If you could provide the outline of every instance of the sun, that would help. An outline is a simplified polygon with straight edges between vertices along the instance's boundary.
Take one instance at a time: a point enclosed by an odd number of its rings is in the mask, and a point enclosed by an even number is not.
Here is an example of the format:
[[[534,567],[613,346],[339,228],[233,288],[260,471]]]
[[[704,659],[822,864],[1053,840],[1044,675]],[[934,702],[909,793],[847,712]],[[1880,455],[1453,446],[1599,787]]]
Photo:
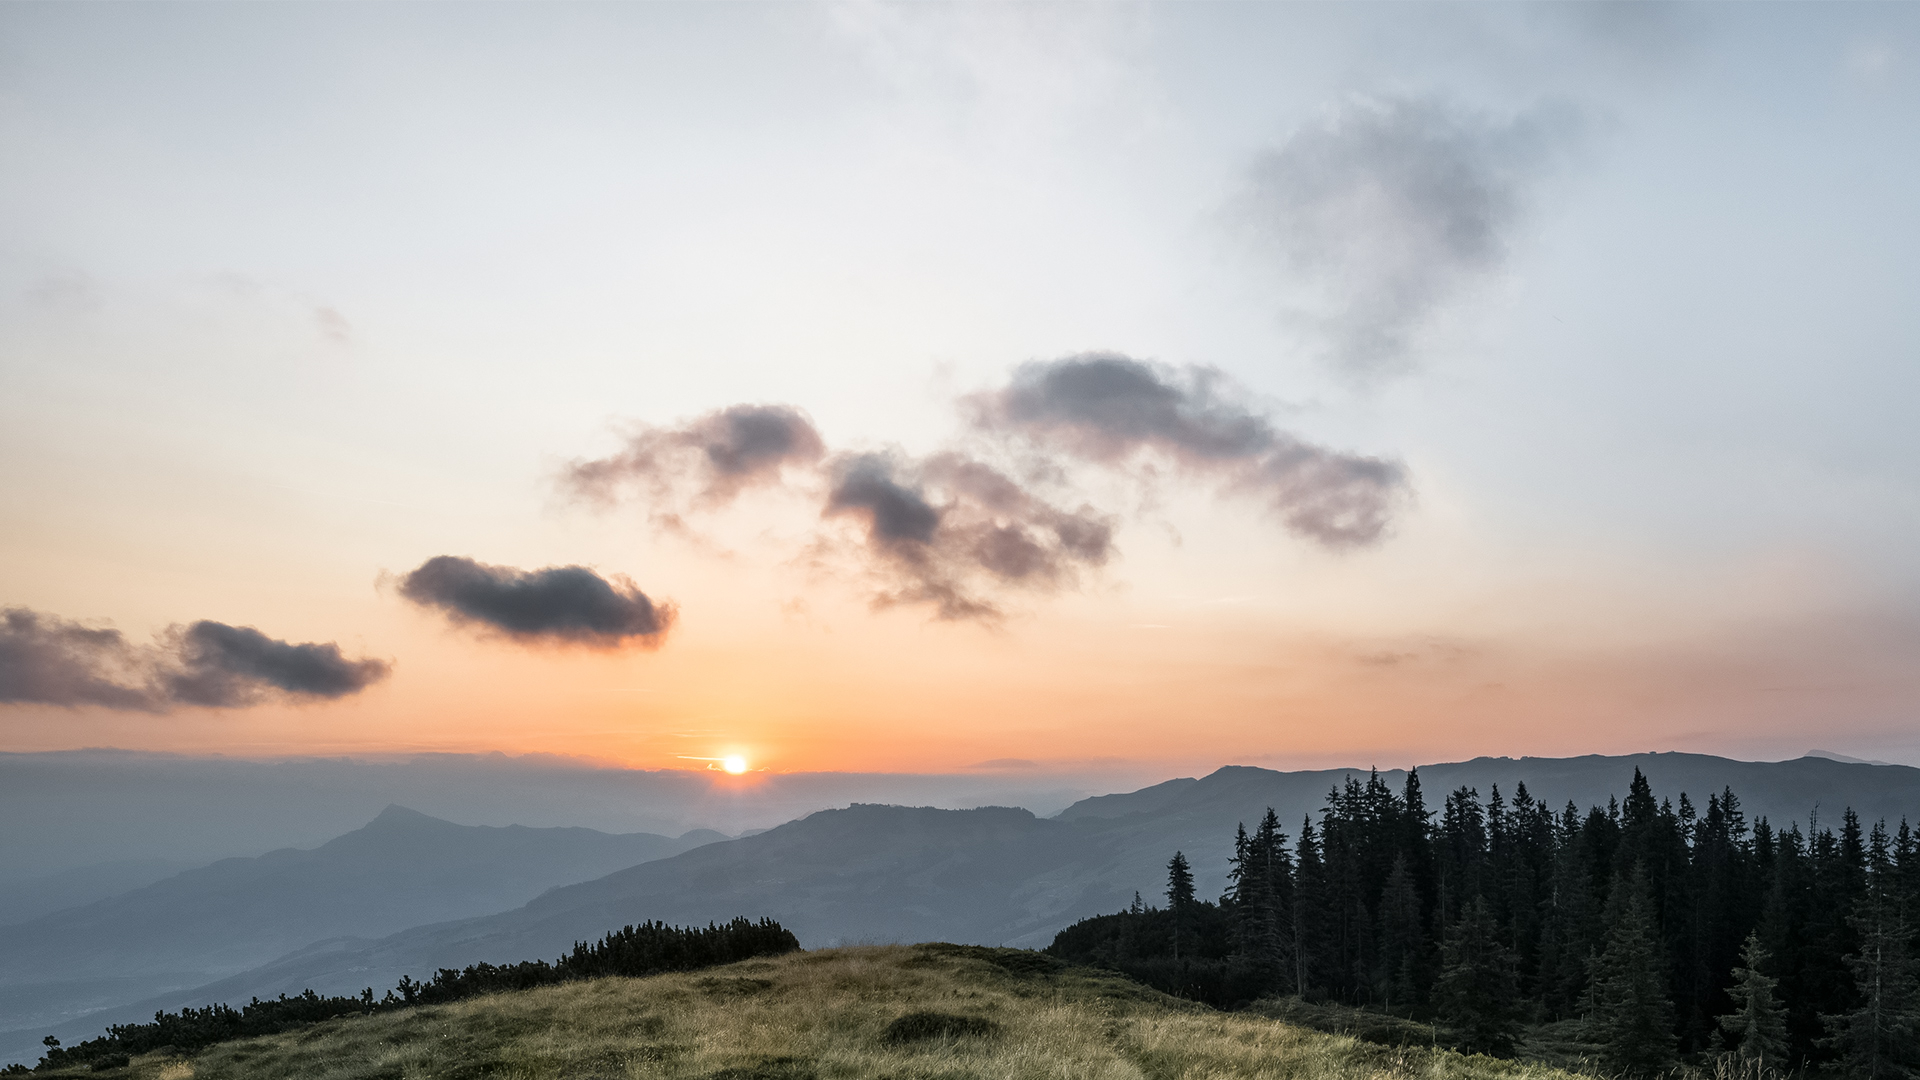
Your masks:
[[[723,758],[721,762],[723,769],[730,774],[741,774],[748,770],[748,763],[746,758],[740,755],[730,755]]]

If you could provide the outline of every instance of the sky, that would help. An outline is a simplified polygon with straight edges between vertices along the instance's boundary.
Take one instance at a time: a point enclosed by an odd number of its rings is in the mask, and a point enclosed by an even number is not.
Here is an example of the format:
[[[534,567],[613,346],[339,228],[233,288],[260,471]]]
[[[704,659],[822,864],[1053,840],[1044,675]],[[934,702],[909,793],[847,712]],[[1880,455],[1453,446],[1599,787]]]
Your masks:
[[[1177,774],[1232,763],[1292,768],[1668,749],[1778,759],[1812,748],[1920,764],[1920,199],[1920,9],[1910,5],[285,5],[0,6],[0,751],[106,747],[251,756],[495,751],[570,755],[647,768],[924,772]]]

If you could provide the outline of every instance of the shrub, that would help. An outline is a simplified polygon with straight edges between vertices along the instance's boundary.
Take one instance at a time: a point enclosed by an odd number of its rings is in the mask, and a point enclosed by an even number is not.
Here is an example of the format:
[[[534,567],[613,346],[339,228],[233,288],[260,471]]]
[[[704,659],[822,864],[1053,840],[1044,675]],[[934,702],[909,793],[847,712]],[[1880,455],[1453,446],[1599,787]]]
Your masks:
[[[1000,1025],[986,1018],[927,1011],[919,1011],[898,1017],[887,1026],[883,1038],[887,1043],[900,1044],[947,1038],[988,1037],[999,1034]]]

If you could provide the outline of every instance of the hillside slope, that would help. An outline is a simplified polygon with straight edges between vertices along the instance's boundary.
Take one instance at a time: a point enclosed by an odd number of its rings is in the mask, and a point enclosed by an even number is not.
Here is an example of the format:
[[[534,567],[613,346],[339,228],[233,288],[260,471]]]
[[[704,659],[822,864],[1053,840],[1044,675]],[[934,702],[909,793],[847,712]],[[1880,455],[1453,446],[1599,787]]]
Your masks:
[[[1219,1013],[1172,999],[1130,982],[1018,951],[929,945],[848,948],[753,961],[691,974],[591,981],[388,1014],[331,1021],[298,1032],[211,1047],[192,1059],[158,1052],[118,1068],[72,1076],[166,1080],[458,1080],[494,1075],[530,1080],[699,1077],[708,1080],[856,1080],[1059,1076],[1093,1080],[1188,1076],[1307,1080],[1371,1076],[1408,1080],[1564,1080],[1559,1070],[1417,1047],[1386,1047],[1300,1028],[1248,1013]]]
[[[53,1024],[88,1011],[138,1000],[171,987],[192,987],[259,965],[316,941],[347,936],[378,938],[412,926],[511,909],[550,889],[681,852],[723,836],[699,832],[676,838],[647,834],[611,835],[586,829],[462,826],[393,805],[365,826],[310,850],[284,849],[253,858],[226,859],[108,899],[0,929],[0,1030]]]
[[[716,910],[776,918],[808,946],[945,939],[993,945],[1030,938],[1043,944],[1079,914],[1110,910],[1131,896],[1101,885],[1100,866],[1113,856],[1101,845],[1101,830],[1038,818],[1023,809],[987,808],[965,811],[860,805],[821,812],[758,835],[708,846],[552,891],[513,911],[403,931],[378,941],[328,941],[197,991],[180,1003],[199,1005],[315,989],[323,993],[346,993],[477,961],[502,963],[551,956],[621,925],[651,919],[676,924],[699,923]],[[176,1006],[155,1001],[145,1009]]]

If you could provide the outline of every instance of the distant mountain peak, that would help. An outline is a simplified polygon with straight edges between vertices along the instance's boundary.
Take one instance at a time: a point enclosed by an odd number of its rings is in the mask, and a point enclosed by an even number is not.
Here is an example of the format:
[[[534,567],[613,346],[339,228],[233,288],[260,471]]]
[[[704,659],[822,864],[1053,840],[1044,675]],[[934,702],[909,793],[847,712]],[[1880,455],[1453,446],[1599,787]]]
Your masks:
[[[368,827],[379,826],[416,826],[424,824],[446,825],[454,824],[396,804],[390,804],[370,822]]]
[[[1819,758],[1844,763],[1883,766],[1895,765],[1896,763],[1878,760],[1863,759],[1826,750],[1818,749],[1811,749],[1802,756],[1809,758]]]

